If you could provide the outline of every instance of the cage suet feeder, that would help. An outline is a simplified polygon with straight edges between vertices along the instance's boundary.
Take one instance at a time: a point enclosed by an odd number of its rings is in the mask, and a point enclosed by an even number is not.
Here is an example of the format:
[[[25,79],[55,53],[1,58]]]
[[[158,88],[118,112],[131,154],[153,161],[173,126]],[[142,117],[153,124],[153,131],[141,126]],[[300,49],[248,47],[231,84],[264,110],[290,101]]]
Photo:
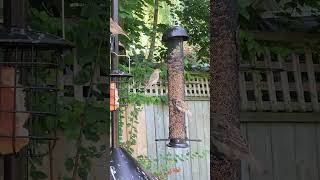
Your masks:
[[[47,33],[29,30],[22,28],[4,28],[0,30],[0,109],[0,120],[1,126],[7,128],[1,128],[0,133],[0,154],[4,155],[11,154],[15,154],[29,144],[28,150],[26,155],[30,156],[42,154],[47,154],[44,152],[40,153],[35,147],[31,146],[40,141],[54,144],[56,138],[54,134],[40,134],[33,131],[33,125],[49,116],[55,116],[57,108],[58,79],[57,78],[58,70],[62,56],[65,50],[71,49],[74,46],[69,42],[56,36]],[[52,104],[44,108],[40,98],[45,96],[52,96],[51,101]],[[45,72],[53,74],[56,78],[48,83],[41,77]],[[56,122],[51,123],[54,127]]]
[[[4,179],[9,180],[13,180],[24,179],[29,176],[27,171],[23,170],[28,166],[28,157],[37,157],[46,155],[52,152],[55,145],[56,137],[57,119],[55,117],[57,112],[58,84],[58,73],[64,51],[72,48],[73,46],[70,42],[58,37],[44,32],[40,32],[25,28],[25,4],[24,0],[3,0],[4,12],[4,26],[0,28],[0,130],[0,154],[4,156]],[[51,129],[46,132],[41,131],[37,128],[41,124],[46,124]],[[49,145],[44,149],[44,145]]]

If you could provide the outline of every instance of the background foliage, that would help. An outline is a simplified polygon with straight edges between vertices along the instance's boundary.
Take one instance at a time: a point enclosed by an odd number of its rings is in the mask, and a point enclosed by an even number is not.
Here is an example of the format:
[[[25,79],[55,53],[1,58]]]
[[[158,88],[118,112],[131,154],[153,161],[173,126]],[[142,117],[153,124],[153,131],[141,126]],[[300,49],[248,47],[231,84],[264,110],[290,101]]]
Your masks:
[[[74,43],[75,49],[64,58],[64,64],[62,64],[61,71],[67,67],[72,66],[76,61],[80,66],[80,70],[74,77],[74,81],[75,85],[89,85],[89,89],[86,95],[88,98],[84,100],[73,98],[66,99],[60,98],[58,113],[58,125],[67,138],[76,145],[76,150],[73,155],[71,151],[66,158],[65,164],[66,170],[70,172],[62,176],[63,180],[74,179],[77,175],[82,179],[87,179],[91,168],[91,161],[96,158],[100,158],[106,149],[106,145],[98,147],[94,144],[99,141],[101,136],[109,132],[110,122],[108,109],[105,103],[101,99],[107,91],[108,93],[106,82],[98,85],[97,89],[92,88],[94,71],[99,64],[105,72],[108,68],[106,59],[108,51],[106,44],[109,31],[108,20],[109,10],[109,5],[107,1],[99,0],[93,0],[89,2],[80,0],[79,1],[65,0],[65,25],[66,39]],[[44,0],[40,1],[30,0],[28,4],[28,25],[33,29],[39,30],[62,36],[61,11],[61,1],[48,1]],[[47,175],[35,168],[37,165],[41,165],[41,160],[30,159],[33,167],[30,173],[33,179],[47,179]],[[84,142],[91,142],[90,145],[85,145]],[[49,131],[45,127],[41,131]]]
[[[120,5],[120,23],[130,38],[120,36],[120,40],[130,58],[120,57],[120,69],[135,76],[132,81],[136,87],[144,85],[155,68],[161,68],[161,79],[166,81],[166,67],[164,61],[166,54],[166,50],[161,41],[162,33],[171,26],[178,24],[184,27],[188,30],[190,38],[186,46],[191,48],[191,52],[186,55],[185,62],[185,68],[189,71],[208,70],[209,54],[209,0],[159,0],[159,22],[154,30],[153,25],[153,15],[155,7],[155,0],[121,0]],[[64,68],[73,65],[75,61],[79,63],[81,69],[74,78],[74,82],[78,85],[92,85],[93,70],[98,64],[103,71],[107,72],[108,66],[106,60],[108,53],[107,47],[109,31],[109,1],[99,0],[65,0],[66,22],[66,38],[75,44],[75,50],[64,58]],[[90,159],[99,158],[106,147],[84,146],[83,141],[97,142],[102,134],[108,133],[110,120],[107,106],[98,100],[108,93],[106,84],[99,84],[97,89],[91,88],[87,95],[89,97],[87,101],[81,101],[77,99],[66,101],[62,99],[59,103],[59,126],[68,138],[77,144],[77,154],[70,154],[65,163],[66,168],[73,175],[63,177],[70,180],[77,173],[83,180],[87,177],[91,166]],[[287,53],[292,49],[301,49],[301,44],[257,41],[247,31],[254,29],[259,29],[263,21],[260,14],[268,10],[262,4],[266,1],[252,0],[237,0],[237,10],[239,17],[239,34],[242,55],[244,58],[261,53],[268,49],[276,52]],[[61,23],[61,1],[39,0],[29,0],[28,22],[31,28],[48,32],[62,36]],[[313,17],[317,17],[320,4],[317,0],[295,0],[281,3],[276,14],[280,18],[279,22],[281,28],[288,28],[288,22],[294,22],[299,23],[295,18],[291,17],[292,12],[303,14],[302,6],[311,6]],[[136,117],[143,103],[166,103],[167,99],[163,97],[147,97],[142,93],[131,95],[127,101],[135,104],[134,111],[131,115],[132,121],[129,125],[133,127],[130,140],[122,144],[132,153],[132,146],[136,144],[136,136],[138,132],[134,127],[138,122]],[[148,59],[150,40],[154,34],[156,41],[152,59]],[[31,174],[34,179],[45,179],[45,174],[35,170]],[[141,161],[147,166],[152,161],[141,157]],[[46,126],[42,126],[44,132],[48,130]],[[316,26],[312,31],[316,32],[319,30]],[[32,160],[35,167],[38,161]],[[318,44],[312,44],[316,49]]]

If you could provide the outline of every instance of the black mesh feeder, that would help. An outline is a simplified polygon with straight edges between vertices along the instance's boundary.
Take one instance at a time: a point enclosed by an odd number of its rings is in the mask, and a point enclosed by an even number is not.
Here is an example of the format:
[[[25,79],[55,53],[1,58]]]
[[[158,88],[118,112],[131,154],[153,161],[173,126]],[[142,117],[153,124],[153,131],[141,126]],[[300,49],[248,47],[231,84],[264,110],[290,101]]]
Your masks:
[[[40,156],[48,154],[52,149],[56,141],[55,132],[57,124],[55,117],[57,108],[58,78],[58,69],[64,50],[71,48],[71,44],[57,37],[45,33],[32,31],[18,28],[12,28],[10,29],[2,29],[0,32],[0,121],[1,125],[0,134],[0,146],[3,147],[0,151],[1,155],[16,154],[24,148],[23,155],[32,156]],[[41,131],[41,126],[47,126],[48,132]]]
[[[73,45],[61,38],[47,33],[30,30],[24,27],[24,0],[4,0],[5,15],[4,19],[5,27],[0,29],[0,154],[4,159],[4,179],[9,180],[20,180],[28,177],[28,163],[27,158],[44,156],[50,154],[55,145],[56,137],[57,119],[55,118],[57,111],[58,93],[59,89],[58,84],[58,80],[59,68],[62,63],[62,57],[65,51],[71,49]]]
[[[174,26],[166,32],[163,36],[163,41],[166,45],[168,49],[167,61],[168,73],[168,88],[169,110],[169,142],[167,146],[173,148],[186,148],[189,146],[186,141],[200,141],[198,140],[192,140],[187,138],[185,120],[185,115],[187,107],[185,100],[185,90],[184,69],[184,65],[183,60],[184,56],[183,49],[183,42],[188,40],[189,37],[186,30],[183,28],[178,26]],[[167,139],[157,139],[157,141],[167,141]]]
[[[73,46],[70,43],[62,39],[46,33],[32,31],[20,28],[0,29],[0,127],[0,154],[5,155],[5,167],[7,157],[13,158],[15,156],[43,156],[51,152],[56,140],[55,131],[57,126],[57,122],[55,118],[57,109],[58,87],[58,69],[61,62],[63,52]],[[42,126],[46,126],[49,130],[46,132],[40,130]]]
[[[69,49],[73,46],[70,43],[62,39],[46,33],[27,30],[19,28],[12,28],[10,29],[1,29],[0,32],[0,111],[0,121],[4,125],[1,127],[6,127],[7,133],[0,131],[2,140],[8,136],[12,148],[6,152],[0,152],[4,154],[16,153],[21,148],[10,141],[17,141],[14,143],[18,143],[28,137],[28,141],[33,140],[54,140],[55,138],[40,137],[32,133],[32,124],[36,124],[35,121],[47,119],[46,117],[56,115],[58,86],[58,69],[64,50]],[[24,133],[14,130],[25,127],[25,125],[29,126]],[[25,132],[28,128],[30,132]],[[21,134],[31,134],[26,136]]]

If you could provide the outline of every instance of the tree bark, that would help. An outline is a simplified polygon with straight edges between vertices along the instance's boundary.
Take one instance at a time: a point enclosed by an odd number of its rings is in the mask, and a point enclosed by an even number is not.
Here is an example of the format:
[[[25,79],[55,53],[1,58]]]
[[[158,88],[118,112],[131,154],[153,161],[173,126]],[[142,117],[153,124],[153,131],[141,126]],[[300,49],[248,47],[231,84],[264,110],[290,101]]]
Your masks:
[[[159,0],[154,0],[154,13],[153,26],[153,30],[151,36],[151,41],[149,51],[148,58],[146,59],[151,60],[152,60],[155,48],[155,43],[157,32],[158,19],[159,9]]]
[[[211,96],[210,101],[211,104],[210,109],[210,118],[211,124],[219,122],[234,124],[238,129],[240,125],[239,121],[240,111],[240,99],[238,77],[238,67],[237,46],[236,42],[237,36],[237,18],[234,0],[211,0],[210,33],[211,31],[210,38],[211,43],[210,50],[210,64],[211,68],[210,73],[211,77],[210,84],[210,92]],[[212,142],[211,144],[211,164],[210,162],[211,179],[216,180],[240,180],[240,161],[231,160],[225,157],[223,153],[217,151]],[[217,130],[217,126],[211,126],[211,133]],[[211,137],[214,142],[216,137]],[[226,131],[225,133],[230,133]]]

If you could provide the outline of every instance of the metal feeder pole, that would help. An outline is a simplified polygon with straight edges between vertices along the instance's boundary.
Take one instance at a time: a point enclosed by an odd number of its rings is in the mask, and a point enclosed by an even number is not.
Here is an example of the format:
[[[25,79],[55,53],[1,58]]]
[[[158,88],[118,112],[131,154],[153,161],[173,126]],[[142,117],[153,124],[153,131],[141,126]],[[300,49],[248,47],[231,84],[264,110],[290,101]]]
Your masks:
[[[115,54],[119,54],[119,40],[118,35],[114,35],[114,39],[112,43],[113,49],[112,57],[111,62],[111,73],[117,73],[118,71],[119,57]],[[118,140],[119,142],[118,135],[118,125],[119,111],[117,110],[113,111],[112,112],[112,143],[111,147],[115,148],[116,147],[118,146]],[[112,3],[112,18],[114,22],[118,23],[119,21],[119,17],[118,13],[119,9],[119,4],[118,0],[113,0]],[[114,77],[110,79],[113,80],[111,81],[118,82],[118,78],[116,77]],[[117,88],[118,86],[120,84],[116,83]]]
[[[25,1],[23,0],[5,0],[3,1],[4,17],[4,23],[5,27],[9,29],[12,28],[25,28]],[[16,154],[10,155],[6,155],[4,158],[4,179],[7,180],[23,180],[25,174],[24,169],[25,163],[22,156],[19,157],[20,152]]]
[[[186,30],[179,26],[175,26],[165,33],[163,37],[163,40],[166,44],[168,48],[168,56],[167,60],[168,74],[168,85],[169,107],[169,142],[168,147],[177,148],[188,148],[186,133],[185,120],[185,113],[181,111],[177,108],[177,104],[184,103],[185,93],[184,73],[184,69],[183,56],[184,58],[183,49],[183,42],[187,40],[188,36]]]
[[[118,124],[119,112],[119,110],[112,111],[112,143],[111,147],[110,170],[110,179],[114,180],[123,179],[127,180],[132,179],[158,180],[158,178],[143,169],[133,157],[124,149],[118,146],[119,137],[118,134]],[[116,55],[119,54],[119,40],[117,35],[114,35],[113,41],[111,45],[114,53],[112,53],[111,72],[110,76],[112,81],[116,83],[117,88],[119,88],[121,78],[127,77],[128,78],[133,76],[129,75],[126,75],[119,71],[118,67],[119,61],[119,57]],[[119,21],[118,10],[119,12],[119,4],[118,0],[112,0],[112,18],[114,22],[118,23]]]

